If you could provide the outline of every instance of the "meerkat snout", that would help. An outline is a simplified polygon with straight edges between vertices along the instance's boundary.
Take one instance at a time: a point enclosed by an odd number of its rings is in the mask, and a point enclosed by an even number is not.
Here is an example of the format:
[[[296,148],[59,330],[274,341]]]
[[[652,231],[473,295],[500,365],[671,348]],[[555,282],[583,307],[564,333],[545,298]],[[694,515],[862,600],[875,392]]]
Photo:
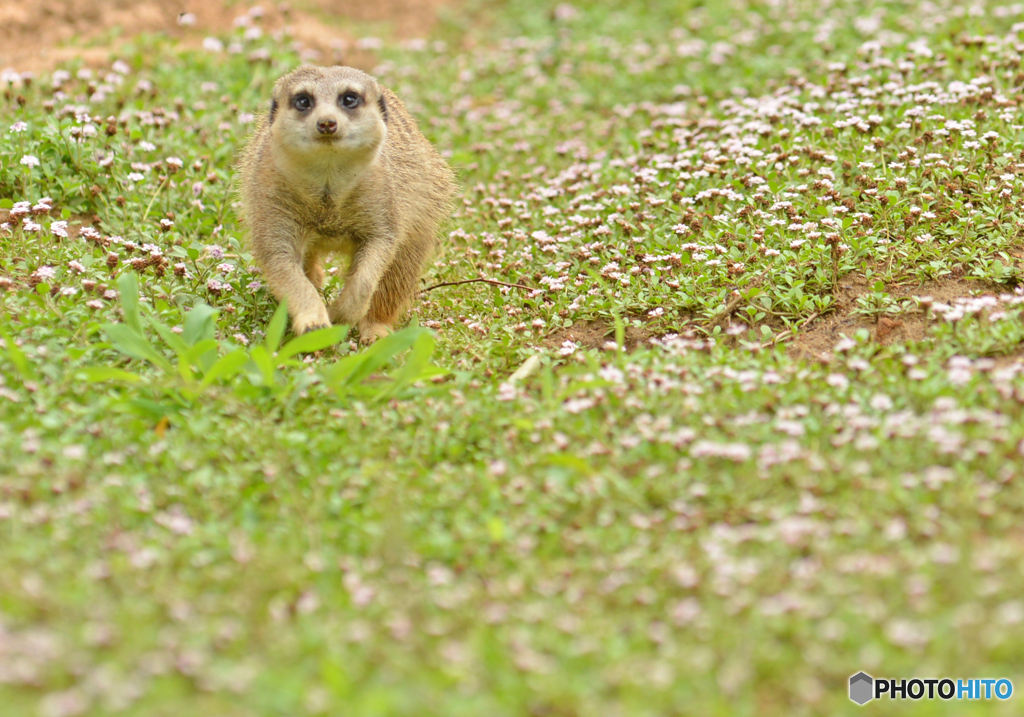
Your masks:
[[[333,135],[337,130],[337,121],[332,118],[321,118],[316,125],[318,133],[322,135]]]
[[[276,82],[268,116],[261,119],[241,159],[241,197],[253,255],[275,296],[285,300],[297,335],[333,322],[357,327],[362,341],[369,342],[389,333],[416,292],[419,279],[436,241],[439,226],[448,215],[456,186],[452,170],[425,138],[399,98],[367,74],[348,67],[302,67]],[[349,262],[343,289],[328,308],[319,292],[324,280],[322,257],[335,252],[347,255]]]

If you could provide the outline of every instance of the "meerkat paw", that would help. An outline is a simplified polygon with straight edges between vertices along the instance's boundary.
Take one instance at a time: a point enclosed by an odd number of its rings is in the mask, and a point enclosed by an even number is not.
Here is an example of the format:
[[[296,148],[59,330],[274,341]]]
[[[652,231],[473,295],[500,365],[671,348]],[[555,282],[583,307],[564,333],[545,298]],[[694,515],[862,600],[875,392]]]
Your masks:
[[[360,342],[364,344],[372,344],[377,340],[391,334],[391,328],[385,324],[366,321],[361,321],[358,326]]]
[[[307,312],[295,317],[292,322],[292,329],[295,335],[301,335],[308,332],[323,328],[327,328],[331,326],[331,322],[328,316],[325,308],[321,307],[318,311]]]

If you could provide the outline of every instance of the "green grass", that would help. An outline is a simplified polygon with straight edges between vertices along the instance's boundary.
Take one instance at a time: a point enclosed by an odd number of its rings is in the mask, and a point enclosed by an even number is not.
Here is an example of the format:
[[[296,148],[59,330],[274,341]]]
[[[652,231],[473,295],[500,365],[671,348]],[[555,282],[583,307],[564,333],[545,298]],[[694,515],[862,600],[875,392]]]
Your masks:
[[[386,41],[376,74],[400,94],[459,172],[464,191],[424,285],[479,277],[527,286],[528,290],[475,282],[426,292],[395,339],[362,350],[335,329],[294,340],[253,265],[235,212],[232,163],[275,78],[300,62],[283,41],[241,39],[242,52],[186,52],[157,37],[124,48],[117,68],[14,84],[0,110],[0,206],[16,210],[0,234],[0,710],[15,715],[663,715],[1018,714],[1019,695],[1005,702],[850,703],[848,676],[1008,678],[1022,691],[1024,413],[1024,295],[1019,293],[1024,144],[1017,9],[988,2],[969,12],[958,3],[708,4],[618,1],[567,13],[540,1],[449,10],[435,43],[421,50]],[[815,362],[792,358],[788,343],[834,315],[922,323],[923,340],[882,345],[854,321]],[[841,287],[855,277],[870,290],[845,303]]]

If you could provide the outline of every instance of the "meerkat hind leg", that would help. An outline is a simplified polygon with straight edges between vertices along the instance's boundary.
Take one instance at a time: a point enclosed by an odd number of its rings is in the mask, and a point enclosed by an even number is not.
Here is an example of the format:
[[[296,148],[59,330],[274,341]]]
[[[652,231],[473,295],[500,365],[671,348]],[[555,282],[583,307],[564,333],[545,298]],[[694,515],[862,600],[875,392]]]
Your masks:
[[[401,313],[415,296],[421,270],[420,262],[406,255],[402,260],[393,262],[386,271],[371,299],[368,313],[358,324],[361,343],[370,343],[391,333]]]
[[[377,248],[368,248],[356,254],[350,265],[341,291],[328,308],[332,322],[354,326],[360,325],[366,317],[373,294],[378,290],[387,266],[388,257]]]
[[[313,252],[308,252],[303,259],[303,269],[306,277],[313,286],[318,290],[322,288],[324,283],[325,275],[321,260],[321,256],[317,253]]]

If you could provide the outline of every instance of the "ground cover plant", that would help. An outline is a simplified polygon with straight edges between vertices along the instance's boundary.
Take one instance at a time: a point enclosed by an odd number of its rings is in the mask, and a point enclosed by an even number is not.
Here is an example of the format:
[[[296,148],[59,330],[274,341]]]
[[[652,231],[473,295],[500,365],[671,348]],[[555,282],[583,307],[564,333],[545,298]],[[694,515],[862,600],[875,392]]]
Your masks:
[[[275,78],[310,56],[261,12],[240,7],[236,30],[188,51],[158,36],[127,41],[103,67],[72,63],[45,74],[3,73],[0,138],[0,701],[11,714],[42,715],[679,715],[949,714],[1018,714],[1017,701],[878,703],[860,709],[846,698],[849,675],[1022,679],[1024,458],[1024,293],[1020,292],[1024,132],[1019,4],[937,2],[699,5],[621,0],[598,7],[529,3],[453,7],[428,39],[362,37],[357,43],[459,172],[464,190],[407,328],[366,350],[335,328],[295,338],[252,264],[234,206],[231,164]]]

